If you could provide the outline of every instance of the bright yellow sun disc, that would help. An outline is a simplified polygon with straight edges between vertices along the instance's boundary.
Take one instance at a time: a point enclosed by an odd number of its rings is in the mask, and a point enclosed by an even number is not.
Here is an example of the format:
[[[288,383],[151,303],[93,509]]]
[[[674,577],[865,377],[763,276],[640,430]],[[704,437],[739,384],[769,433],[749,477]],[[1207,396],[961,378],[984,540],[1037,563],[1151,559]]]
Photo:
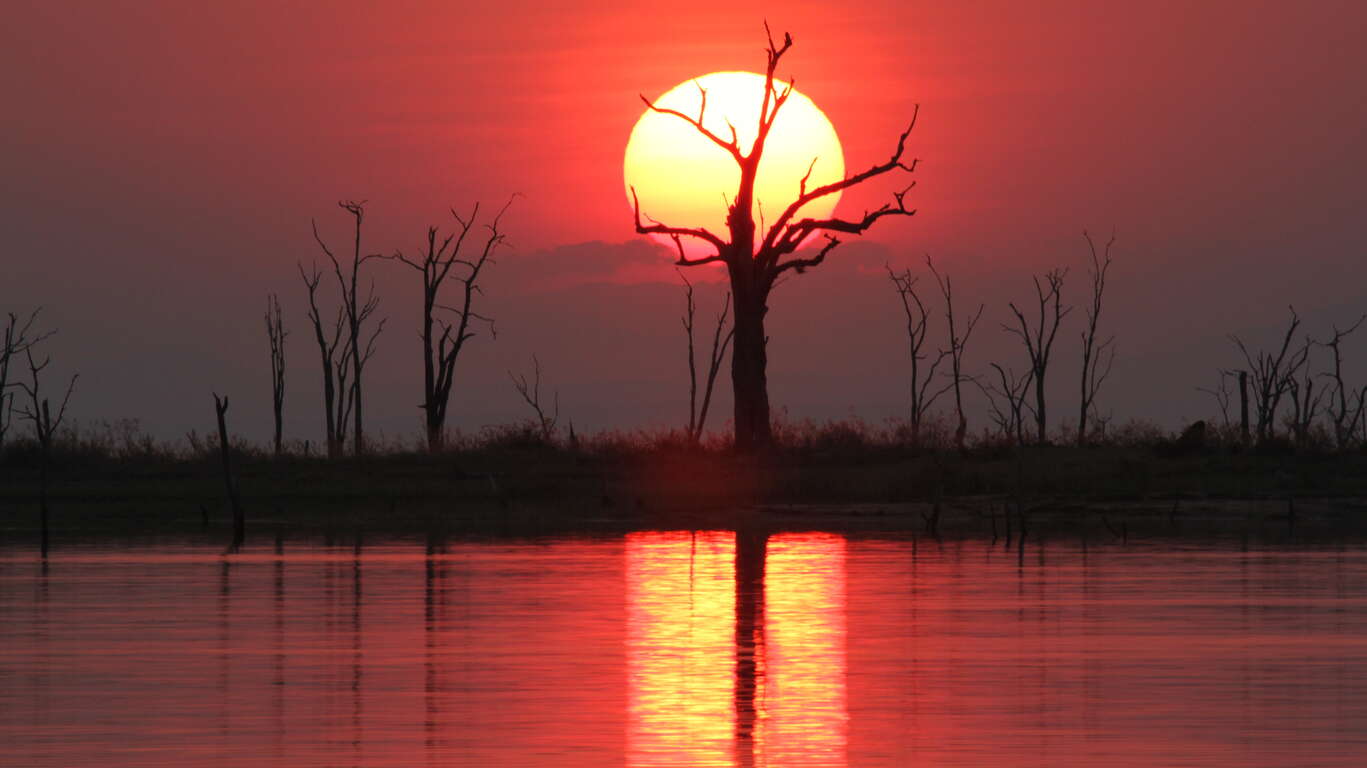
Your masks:
[[[635,125],[625,150],[624,173],[629,202],[633,186],[639,196],[643,221],[648,217],[674,227],[705,228],[727,241],[726,210],[737,191],[741,172],[732,156],[683,119],[647,109]],[[844,178],[844,164],[841,146],[833,125],[810,99],[795,89],[782,107],[766,141],[755,185],[754,215],[757,244],[762,238],[761,219],[770,224],[798,197],[800,181],[811,166],[808,190]],[[746,72],[716,72],[682,83],[661,96],[654,104],[696,118],[703,101],[699,86],[707,92],[703,125],[719,137],[729,140],[734,125],[741,150],[748,153],[754,143],[766,80],[762,75]],[[839,192],[814,201],[802,209],[800,217],[827,218],[834,212]],[[704,242],[685,237],[685,250],[691,259],[711,254],[714,250]],[[673,248],[672,241],[662,236],[654,237]]]

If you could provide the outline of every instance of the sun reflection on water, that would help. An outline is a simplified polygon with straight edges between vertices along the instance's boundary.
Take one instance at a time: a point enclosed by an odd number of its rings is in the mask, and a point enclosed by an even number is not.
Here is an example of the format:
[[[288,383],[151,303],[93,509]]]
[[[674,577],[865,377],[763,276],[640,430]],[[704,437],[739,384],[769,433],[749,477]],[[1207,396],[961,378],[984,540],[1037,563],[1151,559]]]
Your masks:
[[[726,532],[649,532],[629,535],[626,546],[628,607],[628,764],[632,766],[687,766],[844,765],[846,744],[845,541],[840,536],[799,534],[761,535]]]

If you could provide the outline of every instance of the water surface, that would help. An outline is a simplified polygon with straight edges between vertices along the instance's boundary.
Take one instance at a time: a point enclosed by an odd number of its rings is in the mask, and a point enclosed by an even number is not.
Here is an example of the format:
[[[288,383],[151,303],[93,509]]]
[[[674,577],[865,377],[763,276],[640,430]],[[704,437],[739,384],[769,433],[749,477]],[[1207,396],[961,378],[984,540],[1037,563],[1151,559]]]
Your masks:
[[[536,541],[287,542],[226,555],[214,548],[168,543],[57,551],[44,568],[30,549],[0,549],[0,764],[19,766],[453,766],[695,766],[1044,765],[1361,766],[1367,759],[1367,553],[1361,548],[1120,547],[1028,546],[1023,554],[984,543],[844,537],[831,533],[676,532]]]

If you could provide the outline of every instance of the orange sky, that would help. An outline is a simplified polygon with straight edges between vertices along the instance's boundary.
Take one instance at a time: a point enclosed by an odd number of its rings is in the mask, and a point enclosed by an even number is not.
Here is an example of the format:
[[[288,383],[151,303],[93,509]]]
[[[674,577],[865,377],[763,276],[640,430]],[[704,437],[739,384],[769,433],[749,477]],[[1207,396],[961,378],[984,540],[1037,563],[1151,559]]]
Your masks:
[[[520,415],[505,373],[538,353],[575,421],[590,427],[676,423],[686,410],[675,291],[667,261],[636,240],[621,192],[621,150],[647,96],[706,71],[761,67],[763,18],[796,37],[784,68],[835,123],[852,170],[884,159],[915,102],[923,106],[912,150],[920,158],[915,219],[883,221],[869,237],[774,296],[773,398],[796,416],[862,415],[874,420],[903,412],[900,381],[886,371],[902,362],[895,301],[876,271],[885,260],[913,264],[929,251],[957,276],[964,301],[987,301],[989,310],[970,367],[1018,354],[999,331],[1007,299],[1029,295],[1028,272],[1061,263],[1075,269],[1070,300],[1081,296],[1082,227],[1121,233],[1111,318],[1121,343],[1116,377],[1102,410],[1174,421],[1208,415],[1196,388],[1230,360],[1226,332],[1269,332],[1294,301],[1316,334],[1364,309],[1363,152],[1367,58],[1355,40],[1367,17],[1360,3],[1319,2],[1300,10],[1275,2],[867,2],[834,9],[827,3],[648,3],[626,12],[596,3],[328,3],[183,3],[12,3],[0,47],[5,182],[0,199],[6,242],[0,310],[42,305],[62,331],[56,368],[84,372],[73,407],[78,418],[138,417],[163,434],[177,435],[199,418],[210,388],[230,389],[244,403],[243,429],[264,434],[268,398],[259,315],[266,291],[280,291],[292,329],[290,432],[316,438],[316,395],[294,262],[313,258],[308,219],[340,237],[336,198],[370,199],[368,240],[377,251],[412,246],[448,206],[523,194],[507,223],[515,247],[489,275],[490,308],[501,320],[498,344],[476,345],[458,376],[454,421],[471,427]],[[418,425],[414,287],[406,270],[376,269],[389,320],[366,409],[388,434],[409,434]],[[887,187],[841,200],[846,214],[881,201]],[[1065,361],[1056,380],[1062,409],[1074,396]]]

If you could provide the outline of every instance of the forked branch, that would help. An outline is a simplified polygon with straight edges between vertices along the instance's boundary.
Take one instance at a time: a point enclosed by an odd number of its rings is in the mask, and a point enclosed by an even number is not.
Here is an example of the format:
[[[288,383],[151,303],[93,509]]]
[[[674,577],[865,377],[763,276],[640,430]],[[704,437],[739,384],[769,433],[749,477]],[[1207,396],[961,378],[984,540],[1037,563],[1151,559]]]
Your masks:
[[[722,239],[705,228],[670,227],[651,218],[651,225],[643,225],[640,203],[634,185],[631,189],[633,202],[635,229],[638,234],[659,234],[671,237],[678,248],[679,258],[677,266],[694,266],[723,260],[727,245]],[[684,254],[681,238],[686,236],[701,239],[718,249],[715,255],[697,259],[688,259]]]
[[[530,383],[524,374],[515,374],[509,370],[509,376],[515,388],[526,404],[535,412],[540,435],[543,441],[550,442],[555,435],[559,414],[558,390],[554,395],[552,407],[548,409],[540,400],[540,372],[539,359],[533,355],[534,371],[533,378]]]
[[[804,206],[816,200],[858,185],[866,181],[898,169],[911,173],[915,171],[919,160],[914,158],[909,164],[903,160],[907,141],[916,124],[920,112],[917,104],[907,129],[899,136],[896,147],[889,159],[860,173],[808,190],[804,181],[800,186],[800,194],[783,212],[766,233],[763,246],[766,251],[775,250],[775,257],[793,251],[812,230],[825,229],[859,233],[866,229],[879,218],[889,215],[914,215],[915,209],[906,209],[904,197],[914,187],[914,183],[894,195],[895,204],[889,203],[876,211],[867,213],[859,223],[833,219],[822,221],[807,219],[793,223],[793,219]]]

